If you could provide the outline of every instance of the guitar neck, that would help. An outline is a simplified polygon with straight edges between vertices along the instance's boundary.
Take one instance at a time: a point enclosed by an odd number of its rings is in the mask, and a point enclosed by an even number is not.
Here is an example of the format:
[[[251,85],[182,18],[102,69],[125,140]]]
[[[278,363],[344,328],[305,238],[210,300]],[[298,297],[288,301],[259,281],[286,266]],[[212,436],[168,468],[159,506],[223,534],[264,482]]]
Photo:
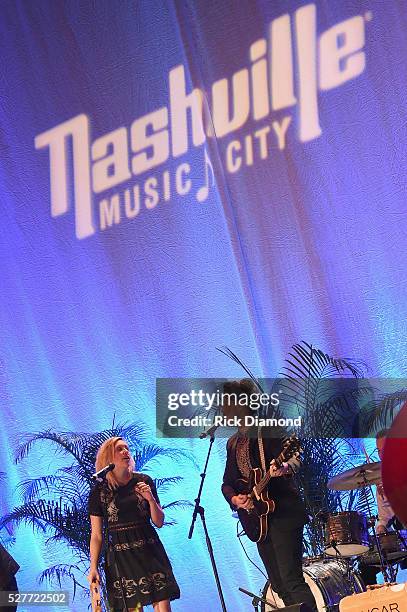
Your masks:
[[[270,468],[269,468],[266,473],[256,486],[257,495],[261,493],[268,484],[272,477],[271,475]],[[280,468],[286,459],[286,450],[283,450],[274,461],[275,465]]]

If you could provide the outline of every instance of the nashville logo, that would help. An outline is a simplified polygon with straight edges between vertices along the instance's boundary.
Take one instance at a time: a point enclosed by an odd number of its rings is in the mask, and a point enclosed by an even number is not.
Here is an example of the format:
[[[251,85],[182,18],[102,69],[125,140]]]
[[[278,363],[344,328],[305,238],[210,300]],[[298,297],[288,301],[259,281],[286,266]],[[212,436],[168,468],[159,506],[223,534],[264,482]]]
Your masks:
[[[222,78],[212,84],[209,95],[201,89],[188,85],[184,65],[178,65],[169,72],[169,104],[133,120],[131,127],[120,127],[92,141],[88,115],[80,114],[36,136],[35,149],[49,149],[51,208],[51,216],[56,217],[67,213],[72,203],[74,207],[76,237],[81,239],[138,215],[143,207],[148,210],[154,209],[160,201],[168,202],[174,193],[182,197],[191,194],[200,202],[205,201],[216,178],[209,152],[215,140],[222,145],[224,158],[221,163],[227,173],[236,173],[243,167],[268,158],[271,146],[282,151],[286,146],[286,136],[293,117],[289,114],[283,117],[280,112],[270,120],[270,114],[295,107],[297,119],[297,138],[303,143],[318,138],[322,132],[319,113],[319,92],[329,91],[360,75],[365,70],[365,23],[372,18],[371,13],[353,16],[331,27],[318,36],[316,4],[308,4],[298,9],[292,16],[285,14],[275,19],[269,24],[266,38],[260,38],[251,45],[249,51],[249,66],[241,68],[229,78]],[[183,161],[173,168],[150,174],[118,191],[118,186],[154,170],[172,158],[176,160],[187,154],[191,147],[203,146],[205,180],[197,190],[189,162]],[[250,120],[250,125],[258,125],[257,129],[239,138],[222,140],[242,129]]]

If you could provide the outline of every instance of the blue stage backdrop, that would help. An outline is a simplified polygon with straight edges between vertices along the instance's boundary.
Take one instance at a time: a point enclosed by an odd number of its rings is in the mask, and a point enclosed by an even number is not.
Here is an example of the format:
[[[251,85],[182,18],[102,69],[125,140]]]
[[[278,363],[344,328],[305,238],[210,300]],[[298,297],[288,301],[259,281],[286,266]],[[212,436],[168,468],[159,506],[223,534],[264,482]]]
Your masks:
[[[69,0],[3,0],[0,7],[1,91],[0,118],[1,158],[1,390],[3,424],[1,433],[2,515],[21,502],[17,485],[30,477],[51,473],[60,462],[46,444],[34,447],[29,459],[15,466],[12,455],[23,433],[44,430],[98,431],[111,425],[114,412],[118,422],[141,423],[151,441],[155,434],[155,378],[178,376],[240,376],[242,372],[215,348],[228,344],[259,375],[276,375],[291,344],[304,338],[332,354],[364,359],[375,375],[404,373],[406,362],[406,161],[407,10],[403,0],[352,0],[308,2],[301,0]],[[218,441],[203,499],[228,608],[243,611],[249,605],[236,586],[258,591],[266,580],[247,560],[235,536],[236,523],[220,493],[225,441]],[[178,524],[161,532],[184,596],[173,610],[220,609],[200,524],[188,541],[189,511],[178,511]],[[37,575],[49,564],[41,534],[20,526],[13,551],[21,566],[19,586],[32,590]],[[176,497],[194,500],[200,472],[187,462],[151,467],[151,475],[180,473],[186,477]],[[198,464],[203,462],[208,442],[174,442],[194,453]],[[69,560],[69,552],[55,547],[55,562]],[[85,604],[78,599],[70,608],[82,612]]]

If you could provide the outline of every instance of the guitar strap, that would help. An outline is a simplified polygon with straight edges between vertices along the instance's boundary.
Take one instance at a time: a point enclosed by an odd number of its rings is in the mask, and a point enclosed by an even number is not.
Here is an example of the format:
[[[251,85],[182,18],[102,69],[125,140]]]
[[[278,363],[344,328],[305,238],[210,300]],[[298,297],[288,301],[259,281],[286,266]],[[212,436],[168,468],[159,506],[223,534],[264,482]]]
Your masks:
[[[258,430],[258,443],[260,459],[262,469],[264,474],[266,473],[266,466],[264,450],[263,439],[261,435],[261,427],[259,427]]]
[[[250,454],[250,439],[246,436],[237,436],[235,440],[236,442],[235,450],[237,467],[240,473],[245,479],[249,479],[250,473],[252,466]]]

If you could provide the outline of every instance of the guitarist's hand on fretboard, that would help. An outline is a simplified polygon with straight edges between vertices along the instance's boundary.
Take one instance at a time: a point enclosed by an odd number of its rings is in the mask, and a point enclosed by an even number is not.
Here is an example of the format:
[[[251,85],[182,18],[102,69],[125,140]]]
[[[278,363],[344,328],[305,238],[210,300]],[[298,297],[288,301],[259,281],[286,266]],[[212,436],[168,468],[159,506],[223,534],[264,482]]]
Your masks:
[[[284,462],[281,466],[282,467],[277,467],[277,466],[273,460],[270,465],[270,473],[271,477],[278,477],[286,475],[290,473],[290,468],[289,464]]]

